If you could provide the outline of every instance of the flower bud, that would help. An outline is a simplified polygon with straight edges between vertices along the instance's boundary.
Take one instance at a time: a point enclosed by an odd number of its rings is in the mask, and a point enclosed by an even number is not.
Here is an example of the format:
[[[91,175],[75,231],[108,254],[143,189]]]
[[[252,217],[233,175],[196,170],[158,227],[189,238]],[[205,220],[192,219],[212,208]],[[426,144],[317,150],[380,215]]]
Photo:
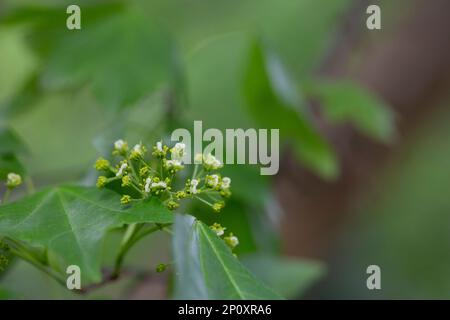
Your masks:
[[[16,188],[17,187],[22,184],[22,179],[20,175],[15,173],[9,173],[7,176],[6,186],[10,189]]]

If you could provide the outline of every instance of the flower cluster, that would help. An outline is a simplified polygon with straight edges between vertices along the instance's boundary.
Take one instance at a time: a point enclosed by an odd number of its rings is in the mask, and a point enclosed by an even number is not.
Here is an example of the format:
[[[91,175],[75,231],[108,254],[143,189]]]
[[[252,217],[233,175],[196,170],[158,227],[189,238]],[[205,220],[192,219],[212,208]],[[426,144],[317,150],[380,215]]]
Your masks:
[[[112,154],[116,159],[116,164],[112,164],[109,160],[102,158],[96,160],[94,168],[102,173],[97,180],[97,187],[102,188],[112,183],[119,182],[121,187],[121,204],[125,205],[151,197],[156,197],[161,200],[168,209],[173,210],[177,209],[183,199],[197,199],[211,207],[214,211],[219,212],[224,208],[225,204],[224,200],[230,196],[231,178],[223,177],[216,171],[222,167],[221,162],[211,154],[196,154],[193,172],[185,181],[179,181],[181,177],[187,177],[184,160],[186,153],[186,146],[182,143],[176,143],[171,149],[160,141],[153,146],[150,154],[141,142],[130,149],[126,141],[120,139],[115,142]],[[233,248],[238,244],[237,238],[231,234],[223,240]],[[215,230],[218,235],[222,237],[224,228],[221,233]],[[217,224],[213,226],[221,226]]]

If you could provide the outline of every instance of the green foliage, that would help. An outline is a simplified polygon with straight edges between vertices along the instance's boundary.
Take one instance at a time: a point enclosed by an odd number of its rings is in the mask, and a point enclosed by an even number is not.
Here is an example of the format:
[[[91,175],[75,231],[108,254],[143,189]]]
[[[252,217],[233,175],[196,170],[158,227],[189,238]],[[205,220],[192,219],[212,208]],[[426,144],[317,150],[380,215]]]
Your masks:
[[[15,155],[11,154],[3,154],[5,155],[0,155],[0,178],[1,180],[5,180],[7,176],[7,174],[13,172],[21,175],[25,175],[25,168]]]
[[[24,175],[26,171],[23,165],[16,155],[23,154],[27,152],[27,148],[22,140],[15,131],[10,128],[0,125],[0,179],[5,180],[8,173],[13,172],[22,175]]]
[[[270,289],[260,282],[244,267],[215,233],[203,223],[188,215],[179,216],[175,218],[173,249],[177,259],[175,263],[176,272],[174,297],[178,299],[279,299],[280,297]]]
[[[11,154],[16,153],[14,154],[25,152],[26,150],[25,144],[15,131],[10,128],[4,126],[0,126],[0,142],[1,140],[0,149],[0,154]]]
[[[246,266],[259,278],[281,295],[288,298],[295,298],[302,295],[310,286],[324,274],[324,266],[320,263],[299,259],[278,257],[271,255],[251,255],[243,258],[242,262]]]
[[[302,100],[277,57],[265,49],[261,43],[255,42],[250,50],[249,61],[246,72],[244,89],[246,95],[248,108],[254,118],[258,123],[260,127],[271,128],[279,128],[283,138],[291,140],[297,155],[306,165],[327,178],[335,177],[338,171],[335,155],[331,148],[310,121],[311,116],[304,105]]]
[[[68,34],[53,50],[43,74],[43,83],[52,90],[86,83],[90,84],[95,95],[101,104],[112,108],[127,106],[134,103],[148,94],[170,78],[170,73],[174,67],[174,55],[170,39],[161,29],[148,26],[146,19],[138,14],[128,12],[121,15],[111,17],[103,21],[81,33]],[[109,52],[106,57],[104,52]],[[129,63],[131,58],[133,63]]]
[[[392,139],[395,132],[394,121],[394,116],[391,110],[378,98],[362,87],[354,83],[346,81],[333,82],[327,81],[310,82],[306,86],[306,90],[310,96],[319,100],[323,109],[325,116],[333,122],[347,122],[352,124],[362,132],[373,138],[384,142],[388,142]]]
[[[102,240],[108,230],[120,227],[125,224],[139,223],[172,223],[172,215],[163,205],[154,199],[140,203],[130,208],[124,208],[119,203],[120,196],[110,191],[100,191],[94,188],[65,186],[41,191],[17,202],[5,205],[0,207],[0,235],[55,253],[60,264],[60,270],[64,271],[67,266],[75,264],[82,269],[86,280],[96,282],[101,280],[100,265],[100,252]]]

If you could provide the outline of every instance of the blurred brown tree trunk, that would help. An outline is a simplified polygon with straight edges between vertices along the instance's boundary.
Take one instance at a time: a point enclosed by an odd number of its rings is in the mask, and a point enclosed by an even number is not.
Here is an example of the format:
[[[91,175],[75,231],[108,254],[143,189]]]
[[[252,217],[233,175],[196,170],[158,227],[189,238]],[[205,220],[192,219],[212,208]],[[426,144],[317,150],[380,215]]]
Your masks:
[[[380,31],[365,31],[365,9],[369,3],[357,0],[347,19],[344,23],[336,45],[331,52],[320,73],[335,77],[347,76],[354,79],[375,92],[393,107],[397,117],[398,139],[391,147],[382,146],[362,136],[347,126],[332,127],[317,118],[318,124],[329,138],[336,150],[341,161],[341,175],[335,182],[326,182],[300,167],[292,157],[285,157],[276,184],[277,192],[285,212],[282,224],[282,230],[285,253],[298,256],[321,257],[335,240],[340,226],[345,222],[351,205],[361,192],[368,189],[372,180],[387,158],[395,151],[396,147],[410,135],[416,124],[426,120],[425,115],[432,112],[432,108],[449,88],[450,62],[450,0],[433,0],[403,1],[401,11],[409,13],[398,21],[389,32],[385,31],[385,24]],[[382,40],[375,43],[368,42],[373,47],[362,46],[366,51],[363,59],[354,70],[350,70],[348,62],[355,49],[368,37],[367,32],[379,32]]]

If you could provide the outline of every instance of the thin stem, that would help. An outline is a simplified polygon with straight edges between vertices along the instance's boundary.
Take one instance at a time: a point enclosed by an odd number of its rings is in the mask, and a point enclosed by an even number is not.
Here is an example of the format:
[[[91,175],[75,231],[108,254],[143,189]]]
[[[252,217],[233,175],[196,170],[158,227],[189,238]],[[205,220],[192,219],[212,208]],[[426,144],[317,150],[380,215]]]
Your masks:
[[[145,236],[149,234],[162,229],[166,225],[158,225],[148,229],[141,231],[144,224],[140,224],[133,230],[132,234],[127,236],[127,231],[125,235],[128,239],[123,243],[117,256],[113,273],[111,278],[116,278],[119,276],[120,272],[123,262],[125,256],[131,247],[141,239]]]
[[[25,182],[28,194],[33,194],[35,192],[35,188],[33,180],[31,177],[32,176],[27,176],[25,180]]]
[[[34,255],[31,251],[21,244],[9,238],[5,238],[6,242],[8,243],[10,248],[10,252],[15,255],[34,266],[54,279],[59,283],[64,286],[66,285],[65,279],[59,274],[55,272],[38,259]]]
[[[137,187],[133,181],[131,183],[131,187],[137,191],[141,196],[145,196],[145,193]]]
[[[5,193],[3,198],[2,203],[5,204],[8,202],[11,192],[11,189],[9,188],[8,187]]]
[[[193,176],[192,174],[192,179],[195,179],[197,172],[198,168],[198,164],[197,163],[194,167]]]
[[[200,196],[196,196],[197,199],[201,201],[210,206],[212,206],[214,205],[204,199],[199,197]]]
[[[170,234],[171,235],[173,235],[173,231],[167,227],[164,227],[162,230]]]
[[[149,168],[149,170],[155,174],[157,174],[157,171],[155,170],[150,166],[141,158],[140,159],[141,163],[147,167]]]

